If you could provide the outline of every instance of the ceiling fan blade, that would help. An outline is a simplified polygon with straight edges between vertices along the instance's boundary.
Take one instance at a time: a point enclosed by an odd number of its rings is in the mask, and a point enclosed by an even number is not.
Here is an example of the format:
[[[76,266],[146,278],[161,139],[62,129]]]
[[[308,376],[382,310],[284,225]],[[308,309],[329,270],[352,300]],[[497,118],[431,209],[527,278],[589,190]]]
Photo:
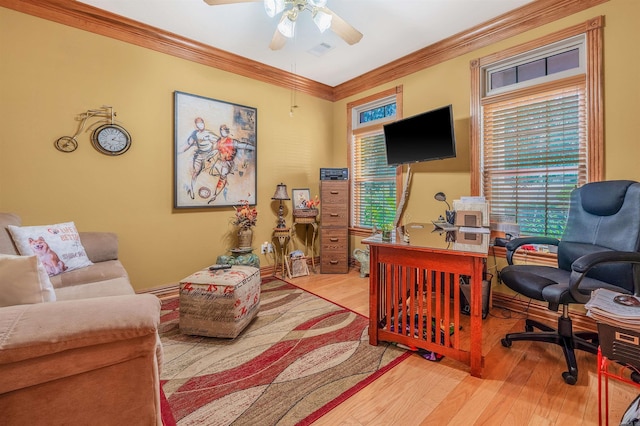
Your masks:
[[[336,13],[325,7],[320,9],[322,11],[332,16],[331,29],[334,32],[347,42],[350,46],[357,43],[363,38],[363,34],[356,29],[336,14]]]
[[[280,32],[276,27],[273,37],[269,46],[270,50],[278,50],[282,48],[286,43],[287,42],[287,38],[283,35]],[[283,15],[283,19],[287,17]]]
[[[262,0],[204,0],[206,4],[213,6],[217,5],[230,4],[238,3],[251,2],[262,2]]]

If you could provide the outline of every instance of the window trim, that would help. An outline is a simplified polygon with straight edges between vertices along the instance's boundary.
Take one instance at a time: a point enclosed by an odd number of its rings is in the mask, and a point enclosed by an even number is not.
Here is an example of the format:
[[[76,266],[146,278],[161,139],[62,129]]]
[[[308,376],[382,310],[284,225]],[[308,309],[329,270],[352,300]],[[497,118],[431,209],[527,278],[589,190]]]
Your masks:
[[[385,90],[358,100],[347,103],[347,110],[347,161],[350,168],[353,160],[352,151],[353,137],[358,134],[366,133],[376,129],[378,127],[382,128],[382,124],[370,123],[360,126],[356,126],[354,115],[354,111],[366,104],[370,104],[374,105],[377,102],[381,102],[394,96],[396,100],[396,120],[403,118],[403,86],[399,85],[389,89]],[[371,229],[351,226],[352,221],[350,216],[349,221],[349,234],[359,236],[369,236],[371,233]],[[397,167],[396,172],[396,188],[402,188],[402,167]],[[399,201],[400,191],[396,191],[396,205]],[[352,177],[353,170],[350,170],[350,176]]]
[[[598,16],[583,23],[565,29],[535,40],[471,61],[470,65],[471,77],[471,103],[470,107],[471,123],[470,145],[471,167],[471,194],[476,196],[480,195],[482,184],[481,171],[482,115],[482,69],[510,57],[514,57],[566,39],[584,34],[586,38],[586,95],[589,100],[586,107],[587,119],[587,144],[589,153],[587,178],[589,182],[600,181],[604,178],[604,167],[603,154],[604,150],[603,71],[603,28],[604,20],[603,16]]]
[[[397,93],[394,91],[392,95],[385,96],[375,101],[361,104],[353,106],[351,116],[352,126],[354,133],[361,132],[367,128],[377,127],[390,121],[386,117],[364,123],[360,123],[358,120],[358,116],[362,113],[369,110],[384,106],[393,101],[396,105],[396,111],[395,120],[399,119],[397,108]]]
[[[527,51],[520,54],[497,61],[486,66],[481,67],[482,78],[481,82],[482,98],[486,98],[503,93],[516,91],[527,87],[536,86],[547,82],[574,76],[586,74],[586,46],[587,42],[585,34],[582,33],[575,36],[536,48],[532,51]],[[545,58],[572,50],[577,48],[579,51],[579,66],[561,72],[543,76],[505,86],[495,89],[491,89],[490,84],[490,80],[493,73],[499,72],[520,64],[524,61],[533,61]]]

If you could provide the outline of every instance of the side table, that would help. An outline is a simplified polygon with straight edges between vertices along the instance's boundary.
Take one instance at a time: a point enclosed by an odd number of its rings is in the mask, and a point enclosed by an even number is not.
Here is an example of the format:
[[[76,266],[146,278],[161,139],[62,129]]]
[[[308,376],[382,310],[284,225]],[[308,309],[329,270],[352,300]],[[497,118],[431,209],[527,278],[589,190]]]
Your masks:
[[[305,240],[304,242],[305,248],[304,252],[306,257],[310,251],[312,264],[312,268],[314,272],[316,271],[315,264],[315,241],[318,230],[318,224],[316,221],[316,216],[308,217],[297,217],[294,215],[293,229],[295,234],[297,229],[297,225],[303,225],[305,232]],[[308,244],[309,230],[310,225],[311,227],[311,245]]]
[[[217,257],[216,264],[222,264],[241,265],[252,266],[260,269],[260,261],[258,255],[253,253],[253,248],[234,248],[230,250],[231,254],[229,255],[221,255]]]
[[[615,361],[610,360],[603,354],[600,345],[598,348],[598,403],[599,425],[609,425],[609,378],[640,388],[640,384],[634,378],[633,373],[638,373],[634,367],[622,364],[619,364]],[[629,378],[629,370],[633,376]],[[615,366],[611,372],[610,366]],[[604,397],[604,408],[603,405],[603,395]]]
[[[276,255],[276,260],[274,266],[274,275],[276,274],[279,261],[282,263],[282,278],[288,277],[291,278],[291,274],[289,268],[289,264],[286,258],[288,255],[288,246],[290,241],[291,235],[290,228],[274,228],[272,239],[277,246],[273,253]],[[280,259],[278,259],[278,250],[280,253]]]

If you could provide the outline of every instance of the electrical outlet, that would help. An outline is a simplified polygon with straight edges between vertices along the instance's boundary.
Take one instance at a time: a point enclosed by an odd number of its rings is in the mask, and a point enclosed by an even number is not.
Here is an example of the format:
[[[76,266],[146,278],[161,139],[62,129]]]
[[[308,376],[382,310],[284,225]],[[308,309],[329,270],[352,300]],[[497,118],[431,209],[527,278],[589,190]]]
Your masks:
[[[261,254],[263,254],[267,253],[269,243],[265,242],[261,244]]]
[[[267,245],[267,250],[270,254],[271,253],[274,251],[273,244],[269,243]]]

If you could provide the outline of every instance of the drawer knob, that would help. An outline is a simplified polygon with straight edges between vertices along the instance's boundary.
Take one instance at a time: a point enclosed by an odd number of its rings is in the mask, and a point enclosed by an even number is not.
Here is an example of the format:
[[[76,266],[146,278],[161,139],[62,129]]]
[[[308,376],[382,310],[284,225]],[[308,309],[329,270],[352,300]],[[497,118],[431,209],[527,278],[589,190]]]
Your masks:
[[[331,194],[335,195],[339,194],[339,191],[330,191]]]
[[[330,216],[333,217],[337,217],[340,215],[337,213],[330,213]]]
[[[336,242],[340,239],[336,238],[330,238],[330,241],[332,242]]]
[[[340,262],[336,260],[332,260],[331,259],[330,264],[335,265],[339,263]]]

